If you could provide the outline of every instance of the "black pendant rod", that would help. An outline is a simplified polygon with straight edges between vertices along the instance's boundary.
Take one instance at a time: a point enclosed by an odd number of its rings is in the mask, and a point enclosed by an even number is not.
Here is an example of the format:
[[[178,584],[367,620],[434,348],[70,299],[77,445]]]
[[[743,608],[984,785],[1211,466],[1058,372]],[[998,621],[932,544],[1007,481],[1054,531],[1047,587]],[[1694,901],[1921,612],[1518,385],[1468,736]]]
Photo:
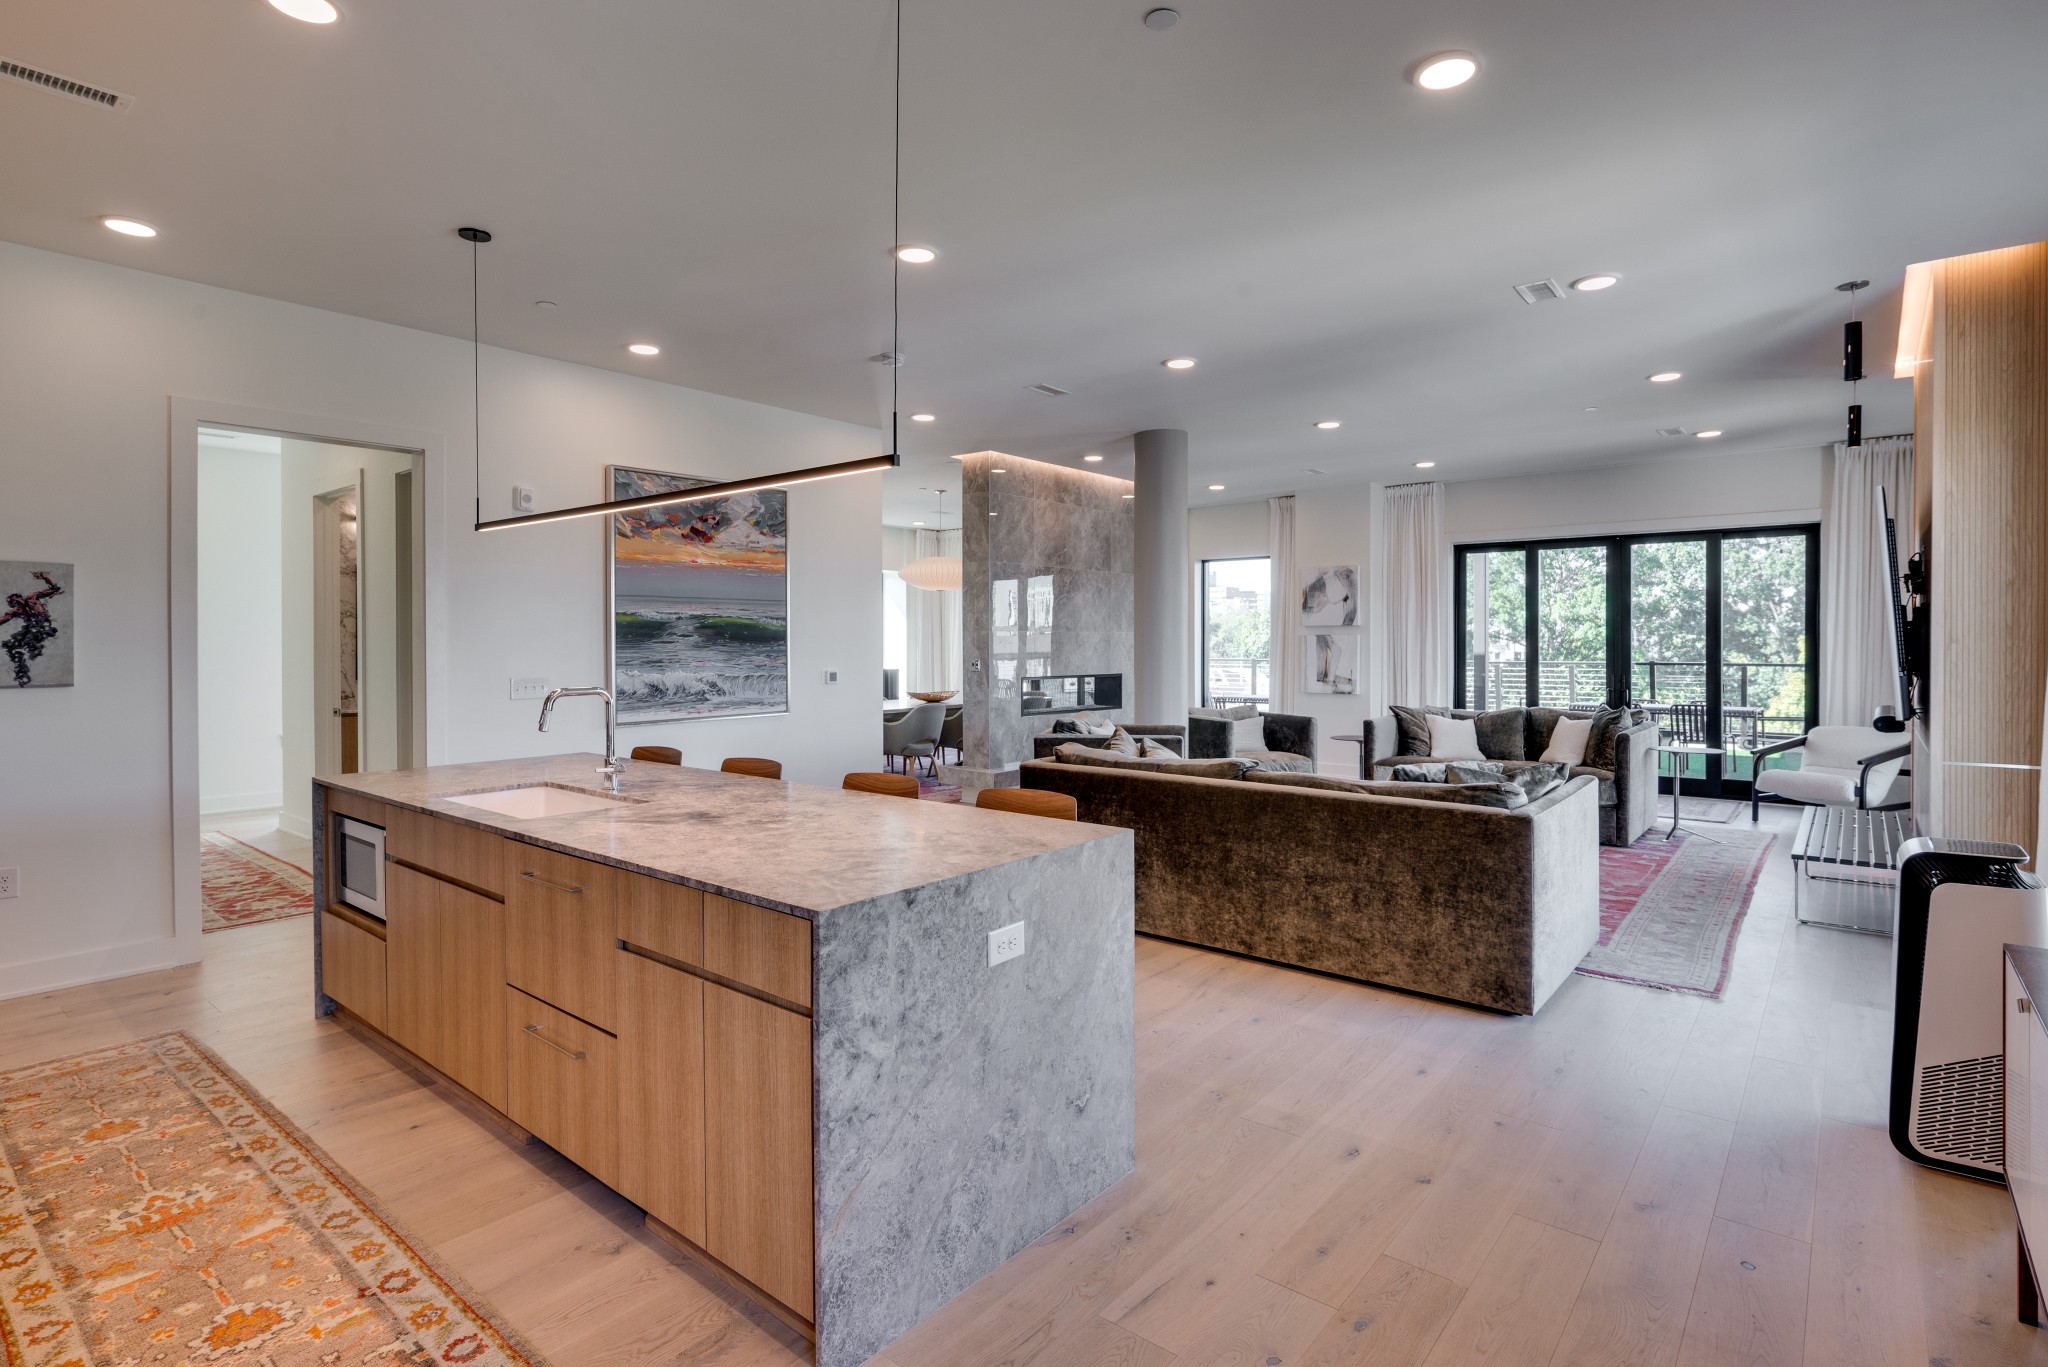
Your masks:
[[[481,524],[480,339],[479,249],[481,244],[490,242],[493,236],[489,231],[473,227],[465,227],[458,230],[458,235],[472,245],[472,331],[473,353],[473,446],[476,505],[476,523]]]

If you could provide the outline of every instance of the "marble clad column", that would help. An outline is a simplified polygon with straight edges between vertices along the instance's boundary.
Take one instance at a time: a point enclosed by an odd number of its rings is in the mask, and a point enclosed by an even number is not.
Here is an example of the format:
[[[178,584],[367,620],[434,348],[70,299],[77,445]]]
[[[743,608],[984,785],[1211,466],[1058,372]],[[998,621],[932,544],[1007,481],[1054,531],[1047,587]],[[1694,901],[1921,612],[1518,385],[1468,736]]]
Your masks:
[[[1132,701],[1135,722],[1163,723],[1184,720],[1189,706],[1189,608],[1187,432],[1176,429],[1154,429],[1135,433],[1135,689]]]

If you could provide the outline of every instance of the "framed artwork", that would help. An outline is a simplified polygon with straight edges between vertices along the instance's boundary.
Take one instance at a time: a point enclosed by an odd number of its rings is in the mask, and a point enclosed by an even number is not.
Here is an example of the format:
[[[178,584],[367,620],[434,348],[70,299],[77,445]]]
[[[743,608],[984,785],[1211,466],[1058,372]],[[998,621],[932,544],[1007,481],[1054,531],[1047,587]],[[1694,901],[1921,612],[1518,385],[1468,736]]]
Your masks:
[[[1308,633],[1305,639],[1304,659],[1306,668],[1305,691],[1312,694],[1356,694],[1359,660],[1359,638],[1356,634]]]
[[[1359,572],[1357,566],[1343,565],[1309,568],[1304,575],[1301,601],[1302,625],[1307,626],[1352,627],[1358,624],[1358,588]]]
[[[0,561],[0,652],[4,652],[4,673],[0,673],[0,688],[69,687],[74,685],[75,635],[73,625],[74,566],[70,564]]]
[[[771,489],[613,516],[608,530],[609,670],[620,725],[789,711],[786,490]],[[699,487],[712,480],[621,466],[608,466],[609,498],[618,499]]]

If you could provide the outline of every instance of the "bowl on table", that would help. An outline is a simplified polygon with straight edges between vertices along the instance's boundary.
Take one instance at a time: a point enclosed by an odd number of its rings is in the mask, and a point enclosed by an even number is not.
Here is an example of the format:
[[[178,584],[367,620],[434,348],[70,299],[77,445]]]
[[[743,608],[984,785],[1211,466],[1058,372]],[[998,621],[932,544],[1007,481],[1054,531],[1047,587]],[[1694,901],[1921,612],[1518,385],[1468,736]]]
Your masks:
[[[911,691],[908,696],[921,702],[930,703],[939,703],[950,699],[957,695],[958,690],[945,690],[943,691]]]

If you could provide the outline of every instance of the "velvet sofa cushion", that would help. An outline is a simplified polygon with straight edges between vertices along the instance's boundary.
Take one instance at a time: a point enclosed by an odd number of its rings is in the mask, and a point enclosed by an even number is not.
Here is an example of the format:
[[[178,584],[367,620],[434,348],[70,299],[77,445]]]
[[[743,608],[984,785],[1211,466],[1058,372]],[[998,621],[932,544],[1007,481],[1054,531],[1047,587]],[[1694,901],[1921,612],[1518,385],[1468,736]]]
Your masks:
[[[1520,760],[1530,754],[1526,746],[1526,709],[1517,707],[1484,712],[1433,707],[1394,706],[1389,709],[1396,719],[1400,739],[1395,755],[1426,757],[1432,754],[1428,719],[1431,715],[1472,721],[1481,756],[1489,760]]]
[[[1510,761],[1506,762],[1454,762],[1447,765],[1443,782],[1453,784],[1511,783],[1521,788],[1528,797],[1533,799],[1566,782],[1570,776],[1568,765],[1545,761]]]
[[[1132,758],[1106,752],[1099,748],[1069,743],[1058,747],[1053,753],[1060,763],[1113,768],[1205,778],[1234,779],[1241,777],[1247,770],[1248,762],[1237,758],[1200,760]]]
[[[1291,752],[1262,749],[1244,749],[1236,752],[1235,758],[1252,762],[1257,771],[1272,772],[1313,773],[1314,761],[1308,757]]]
[[[1529,795],[1513,782],[1481,783],[1472,784],[1373,782],[1316,774],[1261,771],[1255,770],[1243,776],[1247,782],[1376,796],[1456,803],[1508,810],[1520,809],[1530,801]]]

